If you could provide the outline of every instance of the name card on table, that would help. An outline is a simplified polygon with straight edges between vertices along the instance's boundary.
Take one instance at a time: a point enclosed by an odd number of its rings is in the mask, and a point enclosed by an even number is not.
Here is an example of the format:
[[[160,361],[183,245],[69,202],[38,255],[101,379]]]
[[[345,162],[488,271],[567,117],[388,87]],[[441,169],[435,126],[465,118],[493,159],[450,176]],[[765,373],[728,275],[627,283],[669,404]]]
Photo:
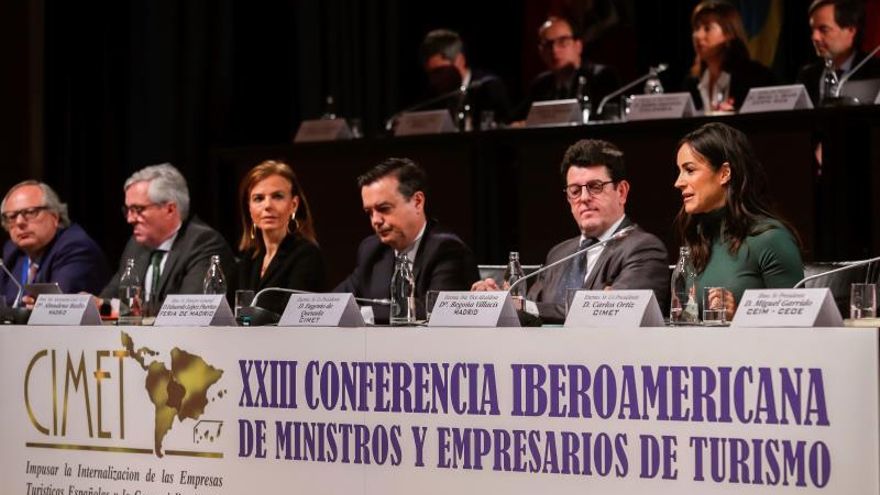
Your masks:
[[[577,125],[582,123],[582,114],[580,105],[577,99],[565,99],[561,100],[540,101],[532,103],[526,121],[526,127],[532,127],[570,125]]]
[[[813,104],[808,95],[805,88],[802,84],[791,85],[751,88],[738,113],[747,113],[781,111],[800,109],[813,109]]]
[[[466,291],[445,291],[440,293],[432,311],[428,326],[449,327],[519,327],[520,323],[510,295],[507,291],[474,292]]]
[[[448,133],[458,131],[453,124],[450,114],[448,110],[442,110],[435,110],[415,112],[408,112],[403,114],[398,118],[394,133],[395,136],[418,135]]]
[[[823,287],[815,289],[751,289],[745,291],[734,316],[731,326],[739,327],[843,327],[843,321],[829,289]]]
[[[361,327],[365,325],[364,320],[352,293],[328,293],[326,294],[292,294],[289,299],[286,308],[279,321],[277,326],[302,327],[318,326],[323,327]]]
[[[294,143],[313,142],[322,142],[340,140],[347,140],[353,137],[350,129],[345,119],[340,118],[338,119],[323,119],[307,120],[302,122],[294,138]]]
[[[683,92],[679,93],[674,93],[650,95],[635,95],[631,97],[630,113],[626,116],[628,121],[637,120],[672,119],[686,117],[692,117],[695,113],[695,109],[692,97],[689,92]]]
[[[664,327],[664,320],[654,293],[650,290],[630,290],[596,291],[580,290],[574,296],[564,326],[569,327],[605,328],[642,327]]]
[[[179,294],[167,296],[154,322],[154,326],[192,326],[196,327],[211,326],[235,326],[234,317],[224,294],[195,295],[191,294]]]
[[[49,326],[60,325],[101,325],[101,319],[96,305],[91,295],[87,294],[42,294],[38,296],[27,325],[45,325]]]

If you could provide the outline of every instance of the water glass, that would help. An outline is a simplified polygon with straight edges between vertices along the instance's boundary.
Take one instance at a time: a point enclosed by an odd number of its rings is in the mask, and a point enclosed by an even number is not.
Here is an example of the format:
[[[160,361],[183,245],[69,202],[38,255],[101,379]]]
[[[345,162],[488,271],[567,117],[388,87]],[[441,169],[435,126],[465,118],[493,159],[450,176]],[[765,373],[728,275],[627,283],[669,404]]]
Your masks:
[[[243,307],[247,307],[251,305],[253,301],[255,294],[254,290],[236,290],[235,292],[234,311],[236,319],[240,316],[240,311]]]
[[[877,302],[876,291],[877,285],[869,283],[853,283],[851,286],[850,311],[850,319],[877,318]]]
[[[426,320],[430,320],[433,308],[437,301],[439,296],[440,292],[439,290],[428,290],[426,294],[425,304],[425,308]]]
[[[729,291],[723,287],[705,287],[703,291],[703,308],[702,315],[703,324],[708,326],[719,325],[726,325],[729,320],[727,313],[727,308],[725,301],[729,296]]]

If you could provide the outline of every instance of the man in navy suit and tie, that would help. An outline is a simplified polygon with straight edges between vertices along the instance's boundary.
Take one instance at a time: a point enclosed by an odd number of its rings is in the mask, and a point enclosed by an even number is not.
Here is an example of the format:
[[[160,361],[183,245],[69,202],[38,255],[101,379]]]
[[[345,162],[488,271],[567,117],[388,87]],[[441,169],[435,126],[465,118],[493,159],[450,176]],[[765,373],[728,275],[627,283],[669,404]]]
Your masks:
[[[0,209],[3,226],[11,236],[3,248],[3,262],[22,286],[31,283],[57,283],[64,293],[97,292],[106,283],[109,276],[109,268],[102,250],[80,226],[70,221],[66,204],[62,203],[56,193],[46,184],[33,180],[28,180],[13,186],[3,199]],[[8,306],[18,302],[28,306],[33,304],[34,298],[25,292],[22,299],[18,301],[18,287],[4,272],[0,277],[0,289]]]
[[[405,255],[411,263],[415,281],[417,318],[424,319],[424,299],[428,290],[467,290],[479,277],[478,269],[471,251],[458,236],[444,229],[425,215],[427,176],[423,169],[411,160],[403,158],[389,158],[359,177],[364,212],[368,215],[375,234],[363,240],[358,249],[356,266],[353,272],[335,288],[335,292],[350,292],[359,297],[378,299],[389,299],[395,257]],[[373,305],[374,316],[377,323],[387,323],[389,319],[389,306]]]

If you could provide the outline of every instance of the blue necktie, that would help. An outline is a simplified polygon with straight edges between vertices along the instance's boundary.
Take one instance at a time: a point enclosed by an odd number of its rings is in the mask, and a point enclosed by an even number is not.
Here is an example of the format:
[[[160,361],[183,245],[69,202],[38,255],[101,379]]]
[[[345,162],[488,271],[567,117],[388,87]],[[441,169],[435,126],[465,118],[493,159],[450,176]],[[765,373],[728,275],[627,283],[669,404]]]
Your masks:
[[[583,253],[582,255],[575,257],[572,261],[572,265],[567,277],[565,288],[583,288],[587,272],[587,253]],[[577,250],[582,250],[596,243],[598,239],[594,238],[586,238],[581,240]]]

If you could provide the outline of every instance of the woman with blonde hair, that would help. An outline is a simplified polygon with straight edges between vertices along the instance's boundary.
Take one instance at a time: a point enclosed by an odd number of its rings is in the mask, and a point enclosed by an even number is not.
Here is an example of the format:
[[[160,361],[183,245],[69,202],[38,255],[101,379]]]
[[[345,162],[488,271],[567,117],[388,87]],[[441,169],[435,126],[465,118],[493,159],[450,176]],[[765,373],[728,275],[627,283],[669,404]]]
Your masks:
[[[291,168],[285,163],[278,161],[264,161],[249,171],[240,183],[239,194],[241,221],[243,231],[239,246],[241,257],[239,264],[239,288],[258,291],[267,287],[278,287],[310,291],[322,291],[325,287],[325,271],[323,259],[317,243],[311,211],[304,192]],[[287,297],[269,307],[262,302],[270,300],[261,298],[261,306],[280,313],[284,308]]]

